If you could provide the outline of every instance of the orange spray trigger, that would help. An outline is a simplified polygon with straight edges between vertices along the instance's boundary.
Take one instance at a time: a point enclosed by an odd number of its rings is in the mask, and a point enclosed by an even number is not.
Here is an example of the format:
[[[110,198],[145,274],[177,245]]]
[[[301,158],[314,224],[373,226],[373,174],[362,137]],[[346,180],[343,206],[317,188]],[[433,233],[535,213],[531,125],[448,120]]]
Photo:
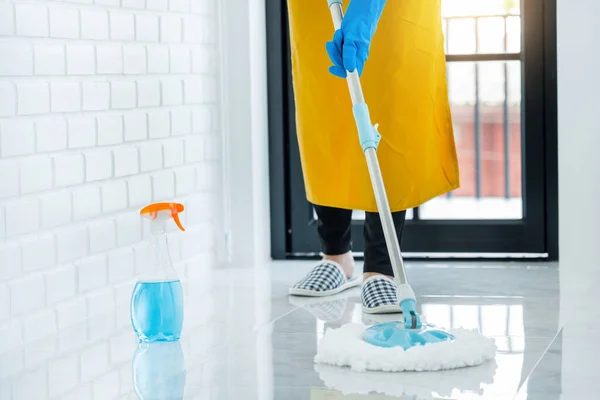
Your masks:
[[[185,231],[185,229],[182,225],[179,218],[179,214],[178,213],[174,213],[173,216],[174,221],[181,231]]]
[[[184,227],[182,225],[180,220],[179,215],[184,209],[183,204],[177,203],[165,202],[160,203],[154,203],[149,205],[145,207],[140,211],[140,215],[151,220],[164,220],[168,218],[172,218],[180,230],[185,231]]]

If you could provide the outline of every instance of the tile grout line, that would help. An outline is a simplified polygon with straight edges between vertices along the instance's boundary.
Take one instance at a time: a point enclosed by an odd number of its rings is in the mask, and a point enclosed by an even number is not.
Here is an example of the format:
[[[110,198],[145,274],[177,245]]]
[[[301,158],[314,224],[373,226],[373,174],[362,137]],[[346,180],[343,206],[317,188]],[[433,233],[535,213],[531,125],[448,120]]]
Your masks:
[[[283,318],[289,315],[293,312],[303,307],[294,306],[295,308],[281,315],[268,323],[261,326],[258,326],[254,328],[252,332],[259,332],[257,331],[269,325],[274,325],[274,323]]]
[[[527,375],[527,376],[519,386],[514,396],[513,395],[513,400],[516,399],[524,385],[527,383],[531,376],[538,366],[541,361],[555,342],[558,337],[562,332],[564,328],[564,325],[560,327],[560,328],[550,342],[533,367],[531,369]]]

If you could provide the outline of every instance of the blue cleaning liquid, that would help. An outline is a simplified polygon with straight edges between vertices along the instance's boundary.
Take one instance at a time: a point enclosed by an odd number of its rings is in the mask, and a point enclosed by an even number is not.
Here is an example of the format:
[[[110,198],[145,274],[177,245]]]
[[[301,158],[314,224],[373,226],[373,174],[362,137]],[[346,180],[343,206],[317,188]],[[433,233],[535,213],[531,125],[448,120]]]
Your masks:
[[[168,342],[180,340],[183,320],[183,292],[180,280],[174,280],[163,282],[138,282],[134,288],[131,300],[131,320],[134,330],[142,342]]]

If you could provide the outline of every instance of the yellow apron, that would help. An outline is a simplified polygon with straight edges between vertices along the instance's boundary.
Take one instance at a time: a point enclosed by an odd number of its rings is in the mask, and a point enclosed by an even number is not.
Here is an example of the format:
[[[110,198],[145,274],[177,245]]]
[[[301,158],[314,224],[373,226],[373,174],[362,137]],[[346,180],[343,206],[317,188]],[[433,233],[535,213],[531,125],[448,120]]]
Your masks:
[[[441,27],[441,0],[388,0],[371,45],[371,51],[361,78],[365,100],[369,108],[373,124],[378,123],[382,139],[378,148],[378,156],[392,212],[418,206],[431,199],[459,187],[459,173],[447,89],[443,31]],[[334,30],[326,0],[288,0],[294,95],[295,99],[297,133],[307,198],[312,204],[349,209],[376,212],[377,208],[365,158],[359,142],[346,80],[330,75],[327,69],[331,64],[325,49],[325,42],[331,40]]]

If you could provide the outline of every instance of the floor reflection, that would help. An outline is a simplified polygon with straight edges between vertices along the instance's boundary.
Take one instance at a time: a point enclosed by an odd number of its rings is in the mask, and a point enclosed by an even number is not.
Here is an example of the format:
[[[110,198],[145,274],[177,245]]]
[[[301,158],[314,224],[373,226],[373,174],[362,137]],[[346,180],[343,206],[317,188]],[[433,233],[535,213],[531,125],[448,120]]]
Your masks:
[[[451,294],[443,295],[430,295],[419,298],[420,311],[425,320],[442,328],[455,328],[478,329],[482,334],[495,339],[498,350],[495,360],[477,367],[438,372],[393,374],[372,372],[366,373],[356,373],[344,368],[321,365],[313,366],[323,384],[312,386],[310,394],[311,399],[335,399],[339,396],[356,395],[348,398],[390,398],[459,399],[485,398],[496,399],[512,398],[523,386],[532,384],[529,375],[546,351],[559,327],[558,315],[552,307],[558,304],[558,274],[549,270],[538,284],[546,290],[533,296],[528,296],[529,287],[535,286],[535,280],[540,278],[540,270],[532,268],[531,280],[523,279],[523,270],[505,269],[502,273],[502,285],[494,285],[492,281],[482,282],[463,292],[460,287]],[[302,346],[314,355],[319,340],[327,329],[336,328],[350,322],[368,325],[400,319],[402,315],[367,315],[362,313],[359,290],[354,290],[329,298],[290,298],[290,303],[301,308],[305,313],[295,313],[275,322],[276,330],[287,333],[296,332],[308,333],[312,329],[315,340]],[[291,381],[276,373],[275,387],[286,387]],[[444,280],[443,275],[452,273],[452,267],[447,272],[440,268],[437,272],[437,280]],[[561,368],[559,363],[552,367],[556,378],[560,379]],[[274,363],[282,362],[287,355],[276,353]],[[549,394],[548,399],[560,398],[558,394]],[[471,292],[484,292],[477,295]]]
[[[259,270],[226,270],[214,272],[209,279],[203,274],[184,283],[186,294],[184,331],[180,342],[139,345],[130,327],[128,298],[132,288],[115,289],[114,311],[89,316],[42,337],[35,337],[25,343],[11,342],[9,335],[0,346],[0,398],[9,400],[166,399],[322,400],[393,399],[513,399],[518,392],[518,399],[560,399],[562,391],[580,394],[577,398],[592,398],[589,388],[598,386],[596,362],[600,355],[600,347],[594,340],[600,315],[594,303],[565,303],[561,309],[565,327],[559,315],[560,292],[557,269],[494,264],[478,265],[409,264],[408,272],[415,292],[419,293],[418,306],[426,321],[445,328],[473,328],[494,339],[498,348],[495,360],[476,367],[438,372],[414,373],[355,373],[348,369],[315,364],[314,359],[319,341],[326,330],[352,322],[368,325],[400,319],[400,314],[370,315],[363,313],[358,288],[327,298],[300,298],[287,296],[287,288],[305,274],[312,263],[284,262]],[[583,382],[588,388],[578,390]]]
[[[439,372],[417,373],[354,372],[348,369],[325,365],[315,365],[315,369],[326,387],[335,390],[344,395],[359,394],[363,395],[376,393],[388,396],[396,397],[426,399],[434,398],[438,399],[469,398],[479,397],[484,394],[484,385],[492,385],[498,364],[493,360],[479,366],[463,370],[459,369]]]
[[[186,372],[183,353],[181,343],[177,342],[140,343],[135,352],[133,358],[132,369],[133,385],[136,393],[141,400],[178,400],[183,399],[186,382]]]

